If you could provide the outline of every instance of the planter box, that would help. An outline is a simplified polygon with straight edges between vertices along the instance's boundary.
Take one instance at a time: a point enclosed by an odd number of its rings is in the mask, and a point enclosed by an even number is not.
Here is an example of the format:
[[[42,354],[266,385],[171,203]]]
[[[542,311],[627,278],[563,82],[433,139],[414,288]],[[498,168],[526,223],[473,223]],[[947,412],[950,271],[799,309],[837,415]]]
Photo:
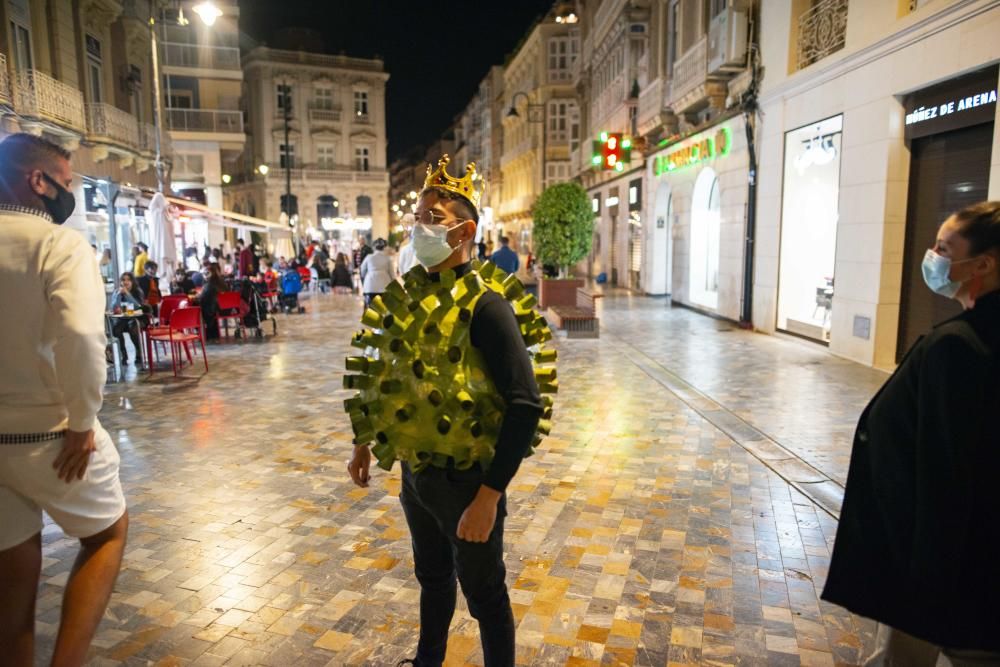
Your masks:
[[[543,310],[558,305],[575,306],[577,299],[577,289],[584,286],[583,279],[542,279],[539,284],[539,307]]]

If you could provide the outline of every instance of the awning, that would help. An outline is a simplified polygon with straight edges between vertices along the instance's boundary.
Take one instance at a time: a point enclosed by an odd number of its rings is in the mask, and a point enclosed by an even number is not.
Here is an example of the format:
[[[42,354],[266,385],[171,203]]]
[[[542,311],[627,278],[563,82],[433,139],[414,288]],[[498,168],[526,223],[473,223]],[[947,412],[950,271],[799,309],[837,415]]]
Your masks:
[[[290,234],[290,230],[281,224],[235,212],[211,208],[205,205],[188,200],[174,197],[167,197],[168,201],[172,204],[201,213],[206,217],[210,218],[210,222],[226,227],[235,228],[251,228],[251,230],[266,233]]]

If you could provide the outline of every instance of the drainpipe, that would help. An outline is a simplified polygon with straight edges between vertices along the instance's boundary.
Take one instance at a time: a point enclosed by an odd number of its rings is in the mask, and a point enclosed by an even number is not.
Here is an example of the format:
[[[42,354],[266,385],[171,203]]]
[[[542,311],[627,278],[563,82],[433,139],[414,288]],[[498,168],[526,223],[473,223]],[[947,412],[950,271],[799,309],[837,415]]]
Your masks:
[[[740,105],[744,115],[748,154],[748,190],[744,258],[743,294],[739,326],[743,329],[753,330],[753,285],[755,261],[756,212],[757,188],[757,159],[755,143],[755,130],[758,107],[757,98],[759,82],[758,46],[753,40],[753,25],[751,17],[750,34],[751,39],[748,49],[748,64],[751,69],[751,83],[742,95]]]

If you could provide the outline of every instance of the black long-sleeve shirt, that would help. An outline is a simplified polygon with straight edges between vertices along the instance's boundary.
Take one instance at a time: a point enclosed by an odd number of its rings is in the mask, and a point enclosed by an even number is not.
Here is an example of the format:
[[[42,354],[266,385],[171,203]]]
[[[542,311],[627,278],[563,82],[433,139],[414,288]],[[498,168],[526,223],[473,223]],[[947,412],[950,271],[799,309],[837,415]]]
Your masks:
[[[513,310],[504,297],[488,289],[476,303],[470,325],[470,340],[472,345],[482,351],[491,378],[506,407],[495,447],[495,456],[485,476],[484,485],[503,493],[517,471],[532,442],[543,408],[530,357],[526,348]],[[471,264],[466,263],[453,268],[458,277],[466,275],[471,269]],[[432,280],[439,280],[438,274],[431,274]]]

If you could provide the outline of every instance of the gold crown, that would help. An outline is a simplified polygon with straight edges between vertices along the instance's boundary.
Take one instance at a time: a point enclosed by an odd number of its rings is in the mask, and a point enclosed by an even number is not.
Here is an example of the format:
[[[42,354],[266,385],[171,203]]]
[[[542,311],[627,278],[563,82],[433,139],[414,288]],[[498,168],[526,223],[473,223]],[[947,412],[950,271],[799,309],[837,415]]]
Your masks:
[[[450,161],[449,156],[445,153],[438,162],[438,168],[432,172],[431,165],[428,165],[423,188],[440,188],[457,194],[469,200],[474,207],[478,209],[482,192],[481,188],[477,188],[477,181],[481,182],[481,178],[476,171],[476,166],[474,162],[467,165],[464,177],[460,178],[454,178],[447,173],[446,168]]]

